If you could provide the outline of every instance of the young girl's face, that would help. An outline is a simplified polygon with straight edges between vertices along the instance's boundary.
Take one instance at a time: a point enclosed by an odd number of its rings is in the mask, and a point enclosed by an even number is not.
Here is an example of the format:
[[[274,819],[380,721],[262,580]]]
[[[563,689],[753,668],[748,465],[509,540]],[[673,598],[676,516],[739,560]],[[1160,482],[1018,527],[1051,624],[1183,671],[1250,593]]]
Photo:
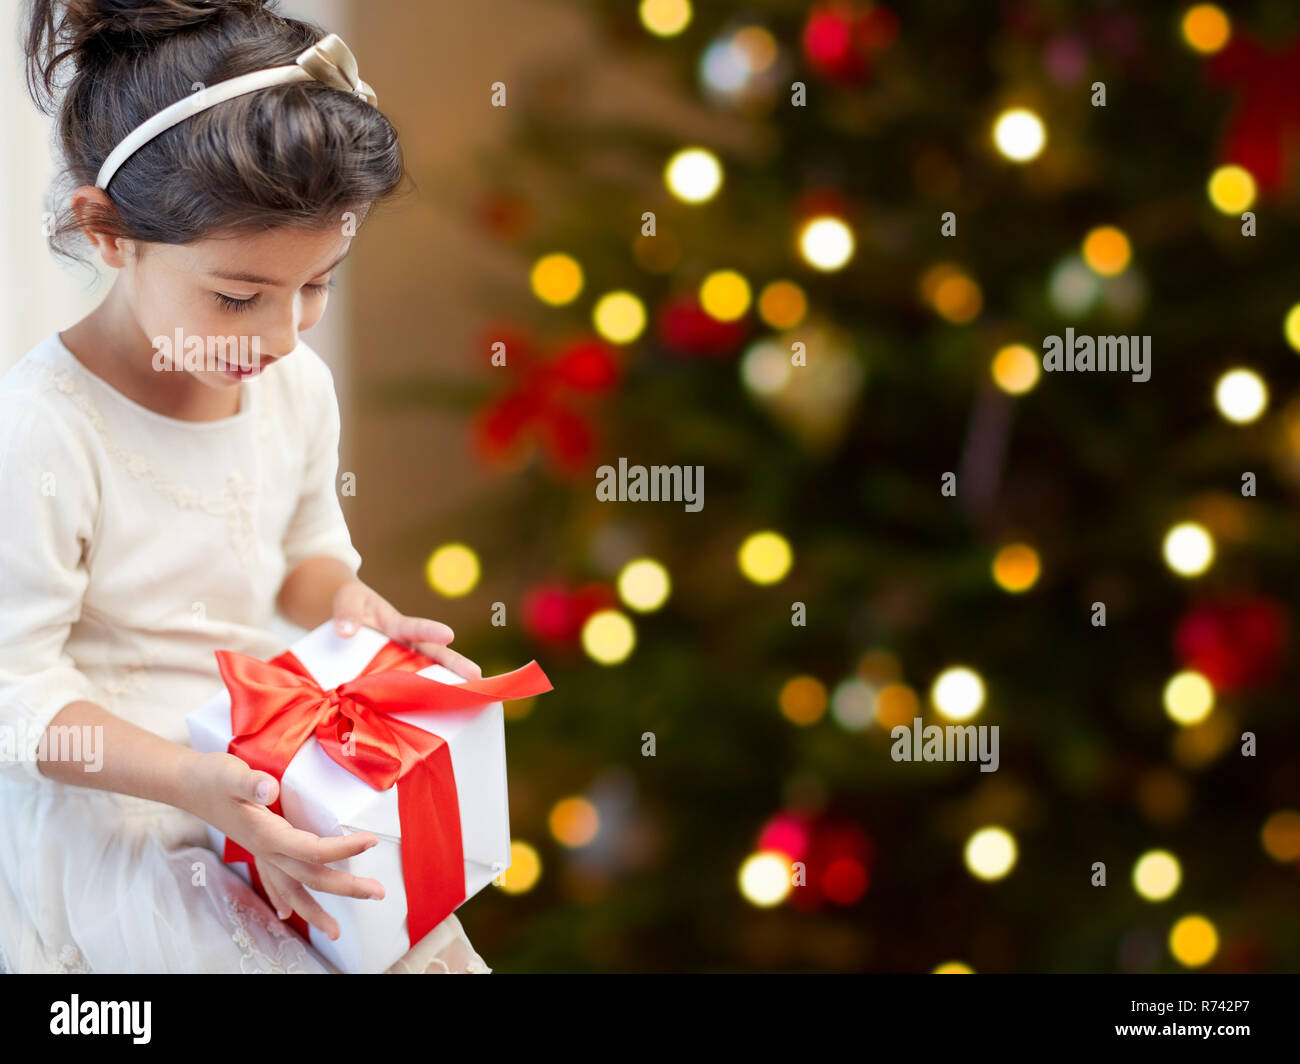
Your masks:
[[[216,368],[198,368],[195,359],[185,371],[212,388],[233,388],[296,348],[299,332],[311,328],[323,314],[334,269],[350,249],[351,238],[336,226],[327,230],[273,229],[253,234],[204,238],[186,245],[151,244],[123,264],[122,276],[136,321],[151,343],[164,336],[180,362],[175,333],[181,329],[184,341],[200,336],[206,352],[215,351]],[[227,346],[231,338],[248,340],[243,346]]]

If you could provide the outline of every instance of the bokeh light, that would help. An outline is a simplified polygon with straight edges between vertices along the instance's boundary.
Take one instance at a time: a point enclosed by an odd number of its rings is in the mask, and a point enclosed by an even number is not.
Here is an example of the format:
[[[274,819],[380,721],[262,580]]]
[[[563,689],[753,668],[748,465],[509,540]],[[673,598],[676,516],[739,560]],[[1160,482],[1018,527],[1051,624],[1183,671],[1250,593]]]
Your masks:
[[[1149,901],[1162,901],[1172,896],[1178,889],[1182,877],[1180,863],[1174,855],[1164,850],[1153,850],[1145,853],[1135,863],[1132,874],[1133,885],[1138,894]]]
[[[548,825],[553,838],[562,845],[571,848],[583,847],[594,839],[599,829],[599,818],[595,806],[586,798],[574,796],[562,799],[552,807],[548,816]]]
[[[598,301],[593,311],[593,323],[600,335],[612,343],[621,344],[631,343],[641,335],[646,323],[646,312],[642,301],[633,293],[625,291],[617,291],[606,294]]]
[[[595,661],[604,665],[612,665],[620,663],[630,655],[635,645],[635,630],[630,619],[617,610],[607,609],[594,612],[584,623],[581,633],[581,640],[585,651]]]
[[[1207,918],[1198,914],[1191,914],[1177,921],[1170,932],[1169,941],[1170,951],[1179,963],[1188,968],[1202,967],[1210,961],[1217,952],[1219,940],[1216,928]]]
[[[743,575],[754,583],[765,585],[776,583],[783,579],[792,565],[793,555],[788,541],[778,533],[771,531],[762,531],[751,534],[744,540],[738,551],[738,565]]]
[[[500,874],[497,881],[501,889],[510,894],[522,894],[532,889],[541,877],[542,865],[538,851],[531,845],[520,840],[512,840],[510,848],[510,866]]]
[[[851,678],[840,683],[833,691],[830,701],[832,718],[847,731],[861,731],[870,725],[875,718],[876,691],[871,685],[859,679]]]
[[[1227,44],[1231,34],[1231,23],[1226,13],[1215,4],[1203,3],[1191,6],[1184,15],[1181,24],[1181,31],[1184,40],[1191,49],[1203,54],[1211,54],[1220,50]]]
[[[710,274],[701,285],[699,295],[701,305],[705,311],[717,320],[728,322],[738,320],[748,311],[752,300],[750,285],[742,275],[733,270],[722,270]]]
[[[640,558],[627,563],[620,572],[617,581],[617,590],[624,604],[640,612],[651,612],[661,607],[670,595],[671,583],[668,572],[662,564],[650,558]]]
[[[933,683],[930,694],[932,704],[941,715],[952,720],[965,720],[974,716],[983,705],[985,698],[984,684],[978,673],[966,666],[953,666],[940,673]]]
[[[974,970],[964,962],[955,960],[941,963],[933,969],[931,974],[974,974]]]
[[[887,731],[900,725],[910,726],[920,714],[920,701],[914,690],[903,682],[889,683],[878,692],[876,702],[876,719],[880,726]]]
[[[855,244],[853,233],[841,219],[830,216],[819,216],[808,221],[801,230],[798,239],[800,253],[809,264],[822,271],[833,271],[842,268],[853,255]]]
[[[468,593],[477,584],[480,574],[479,559],[472,549],[461,543],[449,543],[439,547],[431,554],[426,563],[426,582],[431,589],[446,597],[458,597]]]
[[[989,881],[1001,879],[1011,871],[1017,859],[1018,851],[1015,839],[1006,829],[996,826],[981,828],[970,837],[965,847],[964,858],[968,870],[978,878]]]
[[[756,395],[771,396],[781,391],[789,381],[793,367],[790,354],[785,348],[770,340],[763,340],[755,343],[746,351],[739,364],[741,378],[747,389]]]
[[[998,151],[1005,157],[1016,162],[1028,162],[1037,157],[1042,151],[1046,143],[1046,128],[1037,114],[1027,108],[1014,108],[1001,113],[994,123],[993,138]]]
[[[1226,372],[1217,382],[1215,390],[1215,402],[1221,414],[1229,421],[1240,424],[1249,423],[1259,418],[1267,406],[1268,396],[1266,385],[1260,376],[1249,369],[1239,368]]]
[[[1252,175],[1242,167],[1234,164],[1218,167],[1212,174],[1207,184],[1207,193],[1211,202],[1216,209],[1226,214],[1239,214],[1249,209],[1253,205],[1256,195],[1256,184]]]
[[[688,203],[696,204],[706,202],[717,194],[723,182],[723,172],[721,164],[714,154],[702,148],[689,148],[678,152],[669,161],[665,169],[665,184],[673,195]]]
[[[1103,276],[1110,277],[1122,273],[1128,266],[1131,260],[1131,245],[1126,235],[1119,229],[1113,226],[1103,226],[1092,229],[1085,237],[1081,249],[1083,259],[1090,269]]]
[[[1169,680],[1164,689],[1163,700],[1167,715],[1177,723],[1186,726],[1198,724],[1206,718],[1214,707],[1214,690],[1208,679],[1199,672],[1188,670],[1177,674]]]
[[[781,713],[785,718],[793,723],[803,726],[811,725],[821,719],[827,707],[827,692],[825,686],[813,676],[796,676],[787,681],[782,687],[778,699]]]
[[[1293,810],[1282,810],[1270,815],[1261,832],[1261,839],[1264,849],[1273,860],[1280,862],[1291,862],[1300,859],[1300,812]]]
[[[1215,555],[1214,542],[1209,532],[1197,522],[1183,522],[1170,529],[1163,542],[1163,552],[1166,563],[1175,573],[1187,577],[1197,576],[1205,572],[1213,562]]]
[[[998,387],[1008,394],[1018,395],[1026,393],[1032,389],[1040,378],[1040,361],[1033,351],[1023,344],[1011,344],[1003,347],[996,353],[990,367],[991,376]]]
[[[558,306],[570,303],[580,294],[584,281],[582,269],[578,262],[567,254],[556,252],[544,256],[536,262],[530,274],[530,286],[538,299],[550,305]]]
[[[679,34],[689,25],[692,15],[692,7],[688,0],[640,0],[639,15],[642,24],[648,32],[660,37],[671,37]]]
[[[1002,589],[1012,593],[1020,593],[1032,588],[1039,578],[1041,567],[1039,556],[1031,546],[1021,543],[1012,543],[1000,549],[994,559],[992,568],[994,580]]]
[[[1284,332],[1288,345],[1296,351],[1300,351],[1300,302],[1291,307],[1284,321]]]
[[[801,287],[791,281],[779,280],[770,283],[763,289],[758,302],[758,312],[760,317],[766,324],[775,329],[790,329],[798,325],[804,318],[807,312],[807,298]]]
[[[787,855],[773,851],[764,851],[749,856],[742,864],[738,876],[739,889],[743,897],[753,905],[766,908],[779,904],[792,890],[792,876],[791,863]]]

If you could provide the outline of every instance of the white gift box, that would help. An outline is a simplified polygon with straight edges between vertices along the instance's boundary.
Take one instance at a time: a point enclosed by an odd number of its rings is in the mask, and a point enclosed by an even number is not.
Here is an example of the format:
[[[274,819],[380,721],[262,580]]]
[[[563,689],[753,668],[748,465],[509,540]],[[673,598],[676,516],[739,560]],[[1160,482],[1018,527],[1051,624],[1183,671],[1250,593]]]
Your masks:
[[[397,787],[379,792],[331,759],[315,738],[310,736],[284,771],[280,791],[281,811],[290,824],[323,837],[370,831],[380,843],[359,855],[329,865],[351,874],[380,881],[386,894],[382,900],[360,899],[305,888],[338,923],[340,934],[337,942],[310,925],[310,945],[344,973],[382,973],[411,948],[407,928]],[[471,708],[396,712],[391,715],[443,738],[450,754],[460,812],[466,901],[511,865],[503,712],[502,702],[487,702]],[[352,637],[337,636],[330,621],[307,634],[289,648],[325,691],[356,677],[389,640],[382,633],[362,626]],[[230,693],[225,688],[185,718],[193,748],[201,752],[226,752],[232,738]],[[446,683],[465,683],[465,679],[436,664],[418,674]],[[209,824],[208,831],[216,854],[223,855],[226,837]],[[230,867],[250,881],[247,863],[231,862]]]

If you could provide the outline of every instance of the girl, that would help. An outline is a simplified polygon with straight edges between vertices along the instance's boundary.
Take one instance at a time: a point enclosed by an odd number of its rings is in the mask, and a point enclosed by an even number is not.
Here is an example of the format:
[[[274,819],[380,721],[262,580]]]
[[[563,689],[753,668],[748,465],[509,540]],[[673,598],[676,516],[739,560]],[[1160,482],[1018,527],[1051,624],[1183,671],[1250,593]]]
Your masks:
[[[305,629],[332,619],[343,636],[368,624],[467,677],[479,678],[479,667],[448,648],[454,634],[445,624],[403,615],[355,576],[360,565],[336,497],[338,409],[329,368],[298,336],[321,318],[334,272],[370,206],[395,191],[404,173],[397,138],[342,40],[253,0],[27,0],[28,83],[38,104],[56,114],[68,200],[51,228],[56,251],[81,234],[118,277],[103,303],[81,322],[48,336],[0,379],[0,817],[0,961],[8,971],[332,972],[331,965],[282,924],[293,911],[335,939],[339,928],[303,888],[363,898],[382,897],[385,885],[329,867],[378,842],[370,832],[326,839],[294,828],[270,810],[278,783],[230,754],[199,754],[187,745],[184,716],[219,688],[218,647],[267,659],[284,648],[268,629],[275,611]],[[488,971],[452,914],[396,964],[391,971]],[[206,846],[205,820],[250,850],[274,911]]]

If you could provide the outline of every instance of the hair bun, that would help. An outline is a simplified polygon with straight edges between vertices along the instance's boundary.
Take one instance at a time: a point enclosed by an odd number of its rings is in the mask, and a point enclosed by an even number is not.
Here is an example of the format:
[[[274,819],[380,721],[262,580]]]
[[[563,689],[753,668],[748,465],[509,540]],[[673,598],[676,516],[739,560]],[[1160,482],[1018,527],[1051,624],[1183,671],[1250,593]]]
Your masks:
[[[275,0],[29,0],[30,9],[26,47],[29,86],[35,101],[44,107],[53,99],[57,69],[69,58],[78,70],[102,57],[146,47],[179,31],[203,24],[227,12],[243,9],[246,13],[274,6]]]

